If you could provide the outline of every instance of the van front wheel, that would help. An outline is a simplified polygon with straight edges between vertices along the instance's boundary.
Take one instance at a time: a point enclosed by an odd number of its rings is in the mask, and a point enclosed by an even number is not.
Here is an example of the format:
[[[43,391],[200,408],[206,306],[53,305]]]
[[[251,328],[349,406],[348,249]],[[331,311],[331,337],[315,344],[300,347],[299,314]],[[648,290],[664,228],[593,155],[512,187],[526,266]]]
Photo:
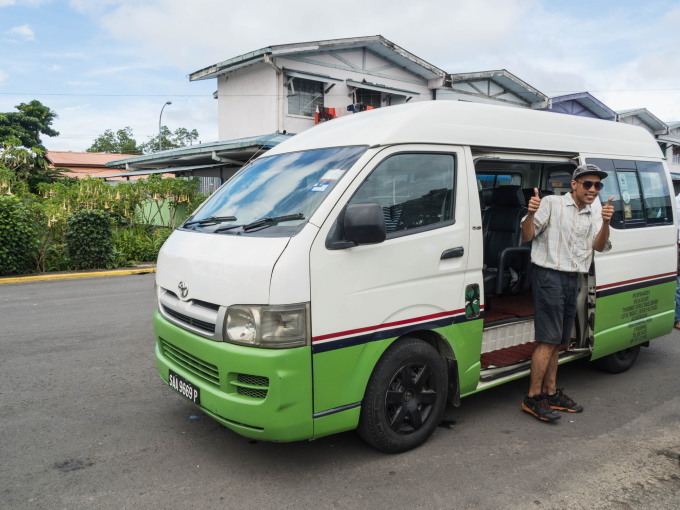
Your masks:
[[[640,351],[640,345],[636,345],[636,346],[616,352],[595,361],[595,365],[600,369],[610,373],[621,373],[627,371],[633,365],[637,358]]]
[[[431,435],[441,420],[445,409],[447,388],[447,372],[445,362],[436,350],[428,344],[414,338],[404,338],[389,347],[378,362],[368,383],[362,405],[358,432],[366,442],[383,451],[391,453],[403,452],[419,446]]]

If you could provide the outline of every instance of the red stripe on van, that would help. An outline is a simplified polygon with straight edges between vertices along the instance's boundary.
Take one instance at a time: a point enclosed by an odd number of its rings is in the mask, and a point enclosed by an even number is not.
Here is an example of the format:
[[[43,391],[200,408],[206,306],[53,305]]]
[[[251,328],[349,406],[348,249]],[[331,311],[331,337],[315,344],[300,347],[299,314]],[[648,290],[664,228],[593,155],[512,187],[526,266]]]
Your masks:
[[[465,312],[463,308],[455,311],[443,312],[430,315],[383,324],[375,326],[366,327],[318,336],[312,338],[312,342],[314,342],[336,338],[374,331],[381,329],[406,325],[450,316],[454,316]]]
[[[676,272],[667,273],[645,277],[624,281],[614,283],[596,287],[596,290],[602,290],[614,287],[626,285],[643,281],[649,280],[676,275]]]

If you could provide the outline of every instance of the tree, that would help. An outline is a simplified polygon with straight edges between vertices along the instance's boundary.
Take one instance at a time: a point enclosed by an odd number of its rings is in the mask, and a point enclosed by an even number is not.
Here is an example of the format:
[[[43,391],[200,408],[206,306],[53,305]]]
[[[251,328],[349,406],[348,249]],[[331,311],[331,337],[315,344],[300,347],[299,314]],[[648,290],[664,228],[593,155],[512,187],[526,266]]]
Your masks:
[[[17,147],[8,142],[4,146],[0,146],[0,170],[4,170],[12,174],[15,181],[25,183],[31,193],[37,193],[39,183],[52,183],[65,178],[61,169],[50,167],[46,157],[47,150],[43,146],[34,147],[30,150],[21,146]]]
[[[147,142],[141,145],[144,153],[152,153],[165,150],[193,145],[194,141],[198,140],[199,134],[196,128],[190,131],[185,128],[178,128],[172,133],[167,126],[162,126],[159,135],[152,138]]]
[[[46,135],[52,137],[60,135],[51,126],[57,115],[54,111],[36,100],[32,100],[29,104],[23,103],[16,106],[17,112],[0,113],[0,145],[22,146],[30,150],[38,148],[45,150],[40,135]]]
[[[22,103],[16,106],[17,112],[0,113],[0,167],[5,169],[14,174],[14,178],[18,181],[27,183],[31,192],[35,192],[39,183],[51,183],[63,177],[59,170],[50,167],[45,157],[47,150],[42,144],[41,135],[46,135],[52,137],[60,135],[51,126],[57,114],[52,110],[35,99],[28,103]]]
[[[137,155],[142,154],[142,148],[137,145],[137,141],[133,137],[132,129],[128,126],[122,129],[118,129],[115,133],[112,130],[108,129],[102,134],[97,137],[92,144],[86,151],[91,152],[129,154],[133,154]]]

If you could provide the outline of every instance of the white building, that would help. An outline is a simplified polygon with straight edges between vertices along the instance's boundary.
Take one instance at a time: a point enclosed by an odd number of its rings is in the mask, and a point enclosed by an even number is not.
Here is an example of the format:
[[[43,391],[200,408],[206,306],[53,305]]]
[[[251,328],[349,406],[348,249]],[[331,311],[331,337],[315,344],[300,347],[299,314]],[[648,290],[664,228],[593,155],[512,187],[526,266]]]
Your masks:
[[[540,108],[548,105],[548,97],[504,70],[465,74],[451,75],[378,35],[374,36],[272,46],[238,56],[192,73],[189,80],[217,79],[219,139],[226,140],[270,133],[297,133],[314,126],[315,114],[323,119],[351,114],[367,108],[376,108],[416,101],[443,100],[459,100],[497,103],[521,107]]]

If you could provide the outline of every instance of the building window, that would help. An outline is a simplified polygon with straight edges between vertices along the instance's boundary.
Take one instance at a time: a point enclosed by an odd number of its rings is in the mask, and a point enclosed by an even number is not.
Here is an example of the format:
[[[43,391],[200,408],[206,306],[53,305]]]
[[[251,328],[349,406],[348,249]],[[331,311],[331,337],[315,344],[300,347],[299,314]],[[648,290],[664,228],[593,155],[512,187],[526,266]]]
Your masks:
[[[321,109],[324,105],[324,100],[323,83],[321,82],[297,78],[290,78],[288,82],[288,115],[297,115],[309,117],[313,117],[318,108]]]
[[[381,92],[376,91],[372,90],[362,89],[357,89],[355,92],[355,103],[360,105],[364,107],[368,107],[377,108],[381,107]]]

